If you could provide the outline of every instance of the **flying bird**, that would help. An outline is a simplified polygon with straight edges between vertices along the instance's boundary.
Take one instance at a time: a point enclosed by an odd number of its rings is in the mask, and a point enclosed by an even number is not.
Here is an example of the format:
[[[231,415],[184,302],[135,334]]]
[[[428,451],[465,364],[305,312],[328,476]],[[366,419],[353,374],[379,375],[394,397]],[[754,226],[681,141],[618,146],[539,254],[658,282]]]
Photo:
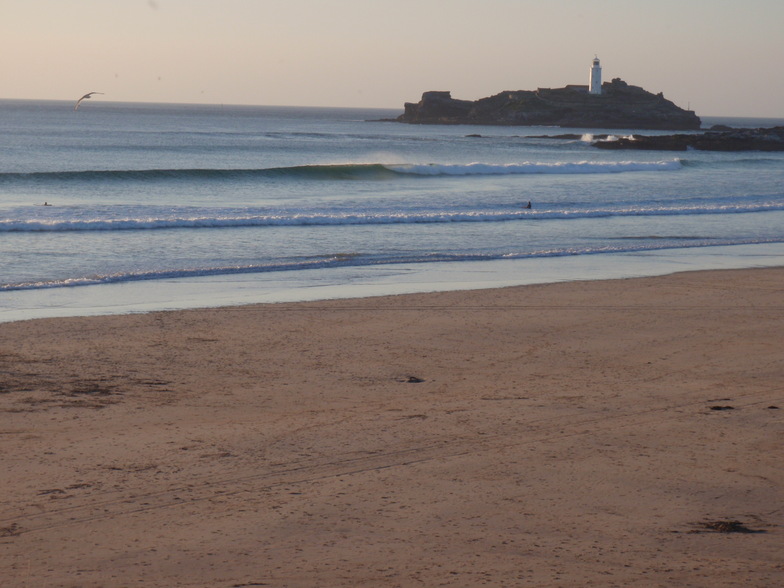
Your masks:
[[[78,109],[81,102],[86,99],[90,99],[92,95],[97,94],[104,94],[100,92],[90,92],[80,97],[82,98],[79,98],[75,105],[74,110]]]

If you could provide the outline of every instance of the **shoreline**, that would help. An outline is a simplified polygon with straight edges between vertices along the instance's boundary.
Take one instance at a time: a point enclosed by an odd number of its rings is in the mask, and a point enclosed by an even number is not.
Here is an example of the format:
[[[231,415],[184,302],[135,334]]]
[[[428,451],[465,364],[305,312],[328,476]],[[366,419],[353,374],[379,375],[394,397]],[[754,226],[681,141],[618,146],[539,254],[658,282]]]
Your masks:
[[[12,322],[0,325],[0,409],[4,414],[0,458],[7,479],[0,514],[0,570],[11,586],[238,586],[595,585],[769,586],[784,581],[780,458],[784,393],[781,389],[784,267],[685,272],[653,277],[585,281],[350,299]]]
[[[664,275],[685,271],[774,267],[784,264],[784,243],[670,249],[640,252],[468,262],[370,266],[192,278],[0,292],[0,324],[21,320],[75,316],[95,316],[272,303],[375,297],[389,295],[481,289],[526,285],[604,279],[618,279]]]

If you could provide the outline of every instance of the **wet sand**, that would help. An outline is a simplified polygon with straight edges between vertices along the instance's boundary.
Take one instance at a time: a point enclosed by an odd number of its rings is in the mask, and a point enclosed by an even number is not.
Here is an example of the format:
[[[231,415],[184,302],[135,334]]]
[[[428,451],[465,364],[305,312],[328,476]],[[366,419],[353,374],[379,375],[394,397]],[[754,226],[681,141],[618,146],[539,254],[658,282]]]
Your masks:
[[[664,277],[541,285],[499,289],[101,317],[52,319],[0,324],[0,489],[0,574],[4,586],[222,586],[770,586],[784,584],[784,470],[781,466],[784,446],[784,268],[683,273]]]

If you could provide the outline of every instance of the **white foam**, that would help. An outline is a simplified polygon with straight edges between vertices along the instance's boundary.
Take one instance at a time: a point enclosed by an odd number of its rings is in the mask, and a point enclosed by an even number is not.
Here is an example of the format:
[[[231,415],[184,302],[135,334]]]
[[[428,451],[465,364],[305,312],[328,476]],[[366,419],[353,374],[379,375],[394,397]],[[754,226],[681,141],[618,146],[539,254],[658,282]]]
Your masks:
[[[645,205],[630,207],[605,207],[565,208],[553,206],[530,209],[502,206],[494,210],[480,210],[440,208],[431,210],[405,211],[373,210],[350,212],[336,210],[319,212],[289,211],[253,214],[243,213],[231,209],[217,210],[215,216],[184,217],[162,214],[158,217],[142,214],[136,218],[114,218],[98,217],[91,219],[75,218],[68,216],[56,219],[14,219],[0,220],[0,233],[23,232],[98,231],[122,231],[168,229],[201,229],[239,227],[355,225],[428,224],[438,223],[495,222],[520,220],[566,219],[643,216],[670,216],[747,213],[784,210],[784,202],[769,200],[760,202],[740,204],[728,204],[709,202],[698,205],[681,205],[677,206]]]
[[[417,175],[428,175],[432,176],[445,175],[463,176],[472,175],[548,174],[603,174],[648,171],[675,171],[681,169],[682,165],[679,159],[665,161],[645,162],[626,161],[622,162],[595,162],[591,161],[546,163],[532,162],[501,164],[488,164],[475,162],[466,164],[387,165],[388,168],[398,173]]]

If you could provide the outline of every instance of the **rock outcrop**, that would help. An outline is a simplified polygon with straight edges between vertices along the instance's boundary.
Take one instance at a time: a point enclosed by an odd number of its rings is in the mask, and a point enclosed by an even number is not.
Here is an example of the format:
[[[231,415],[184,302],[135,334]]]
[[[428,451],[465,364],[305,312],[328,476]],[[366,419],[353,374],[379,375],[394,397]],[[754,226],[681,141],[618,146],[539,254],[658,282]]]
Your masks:
[[[535,91],[506,91],[493,96],[473,101],[453,99],[449,91],[433,91],[424,93],[419,103],[405,103],[403,114],[395,120],[399,122],[415,124],[468,124],[522,126],[542,125],[578,128],[685,130],[700,129],[700,118],[692,111],[682,109],[659,94],[653,94],[616,78],[603,84],[601,95],[588,94],[586,86],[571,86],[555,89],[539,89]]]
[[[676,151],[683,151],[690,149],[713,151],[784,151],[784,127],[775,127],[771,128],[743,129],[735,129],[727,131],[710,131],[702,133],[664,135],[654,136],[638,135],[610,140],[594,141],[593,146],[605,149],[671,150]]]

